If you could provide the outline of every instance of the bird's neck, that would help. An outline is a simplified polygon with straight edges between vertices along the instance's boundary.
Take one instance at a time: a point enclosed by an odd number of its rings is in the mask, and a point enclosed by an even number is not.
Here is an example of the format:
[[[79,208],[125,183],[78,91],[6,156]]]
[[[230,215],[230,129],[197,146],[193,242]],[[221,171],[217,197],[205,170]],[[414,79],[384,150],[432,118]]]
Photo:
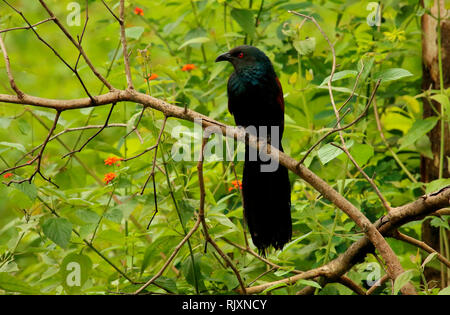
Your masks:
[[[241,84],[250,84],[255,85],[260,83],[266,80],[271,74],[270,68],[263,64],[259,64],[253,65],[237,69],[235,71],[237,79],[239,80]]]

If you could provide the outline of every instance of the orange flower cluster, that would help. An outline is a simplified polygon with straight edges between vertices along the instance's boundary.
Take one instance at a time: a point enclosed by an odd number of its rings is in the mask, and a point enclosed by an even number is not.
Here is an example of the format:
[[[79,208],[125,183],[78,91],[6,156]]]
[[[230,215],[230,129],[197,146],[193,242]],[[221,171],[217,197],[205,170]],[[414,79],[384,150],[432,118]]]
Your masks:
[[[182,67],[181,71],[190,71],[196,68],[197,67],[193,64],[186,64]]]
[[[108,157],[108,158],[104,160],[104,164],[107,165],[113,165],[120,166],[119,160],[120,161],[124,159],[122,158],[117,157],[111,156],[113,157]]]
[[[15,174],[11,173],[7,173],[2,176],[6,179],[13,176]]]
[[[158,78],[158,75],[154,73],[152,74],[147,77],[147,81],[156,80],[154,79]]]
[[[112,180],[116,178],[117,175],[115,173],[111,172],[106,174],[105,175],[103,181],[106,183],[104,184],[109,184]]]
[[[144,12],[143,9],[142,9],[138,7],[137,6],[134,10],[134,12],[137,16],[138,15],[144,16]]]
[[[238,189],[242,189],[242,181],[240,180],[235,180],[231,182],[233,186],[231,187],[229,187],[228,191],[230,192],[235,189],[237,190]]]

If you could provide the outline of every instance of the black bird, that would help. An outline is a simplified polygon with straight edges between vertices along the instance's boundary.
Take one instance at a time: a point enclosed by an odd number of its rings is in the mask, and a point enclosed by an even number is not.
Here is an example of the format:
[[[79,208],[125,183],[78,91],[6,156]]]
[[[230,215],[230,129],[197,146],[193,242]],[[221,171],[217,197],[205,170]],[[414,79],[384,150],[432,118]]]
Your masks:
[[[269,58],[260,50],[254,46],[243,45],[234,48],[228,52],[217,57],[216,62],[227,61],[233,65],[235,71],[230,76],[227,87],[228,97],[228,109],[234,117],[236,125],[245,127],[249,133],[257,135],[261,140],[262,136],[269,141],[271,145],[283,151],[281,142],[284,126],[284,101],[282,87]],[[255,160],[250,153],[250,148],[246,144],[242,186],[244,209],[244,215],[254,244],[264,256],[271,246],[276,249],[282,249],[285,244],[289,242],[292,236],[291,205],[291,190],[287,169],[279,163],[273,171],[265,171],[261,168],[269,165],[260,156]],[[266,134],[259,131],[261,126],[267,128]],[[271,125],[278,129],[278,134],[271,130]],[[258,132],[252,132],[249,126],[254,126]]]

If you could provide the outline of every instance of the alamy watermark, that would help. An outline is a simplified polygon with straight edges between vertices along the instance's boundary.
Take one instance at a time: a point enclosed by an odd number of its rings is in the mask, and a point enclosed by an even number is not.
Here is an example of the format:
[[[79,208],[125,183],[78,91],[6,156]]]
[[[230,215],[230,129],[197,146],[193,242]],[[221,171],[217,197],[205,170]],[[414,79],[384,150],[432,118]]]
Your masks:
[[[371,26],[380,26],[381,24],[381,7],[380,3],[376,2],[369,2],[366,7],[366,10],[371,11],[367,16],[366,20],[368,25]]]
[[[66,9],[71,12],[67,15],[66,21],[68,26],[80,26],[81,24],[81,7],[79,3],[77,2],[71,2],[67,5]]]
[[[220,126],[210,126],[202,128],[202,119],[196,119],[193,130],[180,124],[172,129],[171,136],[177,140],[172,147],[171,154],[173,160],[177,162],[184,161],[198,161],[199,156],[199,151],[202,145],[202,138],[210,138],[204,149],[203,154],[205,161],[257,161],[261,162],[261,172],[274,172],[278,169],[279,163],[278,159],[279,157],[278,150],[269,150],[267,143],[273,147],[280,148],[280,128],[277,126],[249,126],[245,128],[241,128],[241,136],[249,138],[258,136],[259,145],[249,145],[247,154],[245,151],[245,146],[234,139],[236,128],[225,127],[225,133],[223,133]]]

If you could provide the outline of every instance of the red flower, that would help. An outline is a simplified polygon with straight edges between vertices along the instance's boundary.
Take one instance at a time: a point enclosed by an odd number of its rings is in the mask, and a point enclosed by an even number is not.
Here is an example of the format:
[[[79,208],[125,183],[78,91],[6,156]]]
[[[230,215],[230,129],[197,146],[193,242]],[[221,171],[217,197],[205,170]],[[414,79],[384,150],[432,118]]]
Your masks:
[[[103,181],[106,183],[104,184],[108,184],[115,178],[116,178],[117,175],[114,173],[113,172],[105,174]]]
[[[7,173],[2,176],[6,179],[13,176],[15,174],[11,173]]]
[[[147,81],[156,80],[154,79],[158,78],[158,75],[154,73],[152,74],[147,77]]]
[[[181,71],[190,71],[196,68],[197,67],[193,64],[186,64],[182,67]]]
[[[242,189],[242,181],[238,180],[235,180],[231,182],[233,186],[231,187],[229,187],[228,191],[230,192],[235,189],[237,190],[238,188],[241,189]]]
[[[120,161],[124,159],[122,158],[117,157],[111,156],[113,157],[108,157],[108,158],[104,160],[104,164],[107,165],[114,165],[114,164],[118,166],[120,166],[119,160]]]
[[[138,7],[137,6],[134,10],[134,12],[137,16],[138,15],[144,16],[144,12],[143,9],[142,9]]]

